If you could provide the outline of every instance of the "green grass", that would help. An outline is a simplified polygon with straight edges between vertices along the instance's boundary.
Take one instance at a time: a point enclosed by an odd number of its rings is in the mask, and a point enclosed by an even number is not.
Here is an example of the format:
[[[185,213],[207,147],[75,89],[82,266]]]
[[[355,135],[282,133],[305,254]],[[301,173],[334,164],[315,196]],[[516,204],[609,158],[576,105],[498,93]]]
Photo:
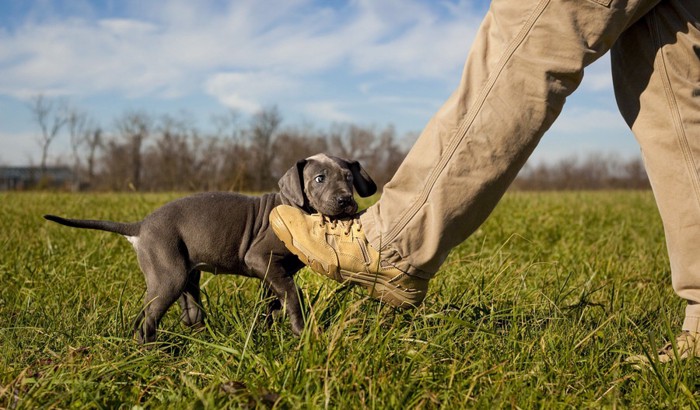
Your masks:
[[[602,408],[698,408],[700,367],[695,359],[638,372],[623,363],[626,355],[652,351],[679,330],[685,304],[672,293],[662,227],[650,192],[609,192],[601,193],[509,193],[485,225],[454,251],[433,282],[424,304],[413,312],[398,312],[366,298],[363,291],[341,287],[304,269],[296,278],[310,304],[309,323],[302,337],[294,338],[285,319],[268,329],[264,324],[259,281],[236,276],[203,275],[204,302],[209,318],[206,330],[195,334],[179,325],[179,306],[172,307],[160,328],[161,349],[144,350],[131,337],[131,323],[143,303],[144,281],[129,243],[118,235],[67,228],[44,221],[40,216],[47,212],[74,217],[137,220],[177,194],[78,194],[22,193],[0,194],[0,408],[160,408],[204,408],[274,406],[278,408]]]

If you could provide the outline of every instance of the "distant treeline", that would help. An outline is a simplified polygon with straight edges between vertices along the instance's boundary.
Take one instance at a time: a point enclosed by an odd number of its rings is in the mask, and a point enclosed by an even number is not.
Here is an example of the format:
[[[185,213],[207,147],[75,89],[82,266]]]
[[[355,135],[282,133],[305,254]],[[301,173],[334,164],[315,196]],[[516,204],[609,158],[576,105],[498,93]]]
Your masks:
[[[572,156],[550,164],[546,163],[541,163],[537,165],[526,164],[517,177],[512,188],[522,190],[590,190],[623,189],[641,190],[650,188],[650,184],[641,158],[636,158],[624,160],[615,155],[607,155],[596,153],[592,153],[584,158]]]
[[[62,165],[72,168],[73,180],[67,188],[84,190],[115,191],[129,190],[148,191],[191,191],[222,190],[262,192],[276,189],[278,180],[297,160],[322,152],[361,161],[380,187],[390,179],[407,153],[407,144],[398,142],[415,136],[398,137],[393,127],[378,128],[351,124],[334,125],[323,131],[310,126],[283,126],[282,116],[276,107],[265,108],[245,121],[234,111],[212,117],[210,130],[204,131],[187,119],[187,115],[177,118],[168,115],[156,117],[142,111],[127,112],[115,120],[110,131],[106,131],[81,110],[69,106],[65,101],[48,99],[40,95],[33,99],[30,108],[40,133],[37,139],[42,155],[39,169],[45,171],[51,166]],[[513,189],[527,190],[582,189],[646,189],[649,185],[641,161],[637,159],[623,161],[613,156],[593,155],[586,159],[571,158],[552,164],[526,165],[513,184]],[[61,156],[50,155],[51,144],[59,137],[68,137],[72,153]]]
[[[381,186],[392,176],[405,155],[405,150],[401,148],[394,127],[380,128],[347,124],[330,126],[328,130],[318,130],[311,125],[297,126],[283,126],[282,116],[276,107],[265,108],[245,120],[235,111],[213,116],[208,130],[199,129],[184,113],[181,117],[151,115],[143,111],[127,112],[114,120],[110,132],[90,120],[87,114],[63,102],[39,96],[32,101],[30,107],[41,134],[37,141],[41,147],[42,157],[39,169],[46,172],[51,166],[61,165],[70,167],[75,177],[71,189],[110,191],[134,190],[143,191],[189,191],[224,190],[262,192],[276,189],[279,178],[300,159],[322,152],[357,160],[370,170],[375,181]],[[59,157],[49,154],[52,142],[57,138],[69,138],[71,153]],[[43,186],[56,186],[46,180]]]

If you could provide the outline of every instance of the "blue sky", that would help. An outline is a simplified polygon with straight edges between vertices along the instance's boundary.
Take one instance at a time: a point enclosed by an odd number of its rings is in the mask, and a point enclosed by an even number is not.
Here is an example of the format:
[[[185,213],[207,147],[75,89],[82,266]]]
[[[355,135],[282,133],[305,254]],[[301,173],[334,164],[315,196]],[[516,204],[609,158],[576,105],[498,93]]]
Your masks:
[[[206,129],[212,115],[236,108],[243,116],[275,104],[283,115],[285,125],[313,124],[322,129],[333,123],[349,122],[382,128],[392,124],[401,135],[419,131],[457,85],[464,60],[489,2],[485,0],[384,0],[320,1],[298,0],[172,1],[4,0],[0,2],[0,165],[39,163],[38,128],[31,118],[27,103],[32,96],[65,97],[73,105],[88,113],[107,131],[113,128],[115,119],[128,110],[143,110],[153,115],[186,113],[201,128]],[[533,155],[531,162],[552,161],[573,155],[614,153],[624,158],[638,157],[638,146],[616,110],[607,56],[587,69],[584,81]],[[62,136],[52,147],[53,160],[68,155],[68,136]]]

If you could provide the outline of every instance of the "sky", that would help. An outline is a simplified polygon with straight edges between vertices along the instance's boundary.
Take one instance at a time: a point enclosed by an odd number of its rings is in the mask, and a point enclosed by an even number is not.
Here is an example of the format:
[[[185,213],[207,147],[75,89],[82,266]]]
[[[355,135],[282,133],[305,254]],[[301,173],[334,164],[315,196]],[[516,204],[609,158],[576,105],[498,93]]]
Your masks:
[[[312,124],[321,130],[332,124],[350,123],[381,128],[392,125],[401,136],[419,132],[457,86],[466,57],[480,23],[489,6],[489,0],[264,0],[171,0],[153,1],[131,0],[1,0],[0,5],[0,165],[38,164],[40,156],[39,128],[32,118],[28,103],[37,95],[64,100],[88,114],[107,131],[114,128],[115,119],[130,111],[144,111],[152,115],[188,115],[202,130],[210,126],[212,116],[234,109],[244,117],[271,106],[277,106],[285,125]],[[583,83],[568,101],[559,119],[545,136],[529,162],[552,162],[573,156],[612,154],[625,158],[639,157],[639,148],[616,108],[607,55],[586,69]],[[53,160],[69,153],[68,135],[63,135],[50,147]]]

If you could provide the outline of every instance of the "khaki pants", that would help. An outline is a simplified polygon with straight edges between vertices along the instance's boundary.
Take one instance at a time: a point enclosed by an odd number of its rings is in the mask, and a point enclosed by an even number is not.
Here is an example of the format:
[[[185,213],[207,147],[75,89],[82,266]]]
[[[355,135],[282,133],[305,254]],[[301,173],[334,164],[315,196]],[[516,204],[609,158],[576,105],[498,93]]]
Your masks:
[[[688,301],[684,330],[700,330],[700,22],[700,0],[493,0],[469,54],[459,86],[428,124],[391,181],[385,186],[382,198],[361,217],[368,239],[387,261],[412,274],[428,278],[436,272],[452,248],[463,241],[487,218],[535,147],[561,111],[566,98],[581,83],[584,68],[611,49],[612,70],[618,106],[639,142],[664,225],[675,292]]]

